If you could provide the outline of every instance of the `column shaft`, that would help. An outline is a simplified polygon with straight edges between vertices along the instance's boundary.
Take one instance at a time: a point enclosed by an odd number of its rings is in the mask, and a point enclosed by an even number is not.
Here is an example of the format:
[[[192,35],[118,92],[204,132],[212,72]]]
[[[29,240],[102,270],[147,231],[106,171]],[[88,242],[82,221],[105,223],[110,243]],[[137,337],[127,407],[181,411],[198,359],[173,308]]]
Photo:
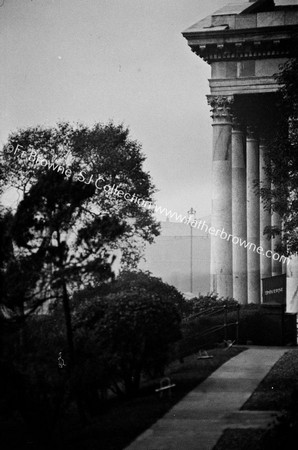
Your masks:
[[[232,233],[232,201],[231,190],[232,186],[231,179],[231,125],[230,106],[232,99],[228,97],[218,97],[208,96],[208,101],[212,108],[213,125],[213,152],[212,175],[212,226],[216,230],[222,230],[221,238],[219,235],[211,236],[211,291],[218,293],[220,297],[232,297],[233,293],[232,284],[232,244],[230,240],[227,240],[228,235]]]
[[[293,255],[290,259],[290,263],[287,267],[287,312],[298,313],[298,255]]]
[[[257,250],[260,244],[260,204],[259,195],[257,195],[255,183],[259,183],[259,148],[258,141],[255,134],[255,130],[249,127],[247,138],[247,240],[250,244],[247,249],[248,291],[248,303],[260,303],[260,256]]]
[[[273,276],[280,275],[283,273],[282,262],[273,259],[273,254],[272,256],[271,262],[272,264],[272,274]],[[282,222],[281,224],[281,219],[278,213],[274,212],[273,212],[271,220],[271,223],[272,227],[276,228],[280,230],[281,230]],[[273,239],[273,236],[271,242],[271,247],[272,253],[277,253],[276,248],[280,243],[281,241],[281,235],[276,235]]]
[[[265,227],[271,227],[271,213],[266,204],[261,199],[260,206],[260,245],[263,249],[263,250],[260,256],[261,278],[266,278],[271,276],[271,262],[270,253],[267,253],[267,257],[266,252],[271,249],[271,238],[268,239],[266,234],[264,234]],[[265,168],[267,165],[267,143],[265,139],[261,139],[260,144],[260,187],[266,189],[270,189],[271,184],[265,172]]]
[[[232,232],[234,240],[237,236],[241,241],[246,241],[247,237],[246,206],[246,172],[245,149],[245,140],[243,130],[238,123],[234,120],[232,132]],[[247,251],[245,247],[241,246],[239,242],[232,245],[233,257],[233,297],[242,304],[247,304]]]

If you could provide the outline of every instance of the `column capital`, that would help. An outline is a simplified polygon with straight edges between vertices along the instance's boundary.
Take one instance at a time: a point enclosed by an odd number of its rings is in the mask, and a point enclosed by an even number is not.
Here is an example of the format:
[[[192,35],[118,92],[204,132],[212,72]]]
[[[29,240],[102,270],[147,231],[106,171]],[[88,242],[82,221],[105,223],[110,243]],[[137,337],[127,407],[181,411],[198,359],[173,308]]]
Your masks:
[[[220,119],[223,121],[231,122],[231,110],[234,100],[234,96],[232,95],[228,96],[216,95],[218,96],[211,95],[207,95],[207,101],[208,103],[211,107],[211,117],[214,119]]]
[[[244,122],[242,118],[236,113],[233,110],[232,117],[232,132],[243,132],[244,130]]]

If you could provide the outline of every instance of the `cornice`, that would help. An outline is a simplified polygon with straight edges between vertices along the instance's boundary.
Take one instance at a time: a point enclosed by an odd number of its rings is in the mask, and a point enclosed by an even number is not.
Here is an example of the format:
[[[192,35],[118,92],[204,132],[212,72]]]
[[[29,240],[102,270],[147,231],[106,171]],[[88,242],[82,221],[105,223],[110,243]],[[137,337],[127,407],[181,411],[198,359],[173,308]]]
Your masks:
[[[203,44],[191,46],[193,52],[209,63],[217,61],[223,61],[245,59],[258,59],[271,58],[290,57],[293,51],[293,41],[288,39],[286,40],[277,39],[269,40],[263,40],[243,41],[231,43],[227,42],[215,44]]]
[[[217,61],[223,61],[245,59],[256,59],[290,57],[295,46],[297,46],[298,34],[298,25],[292,26],[279,26],[279,27],[238,30],[211,31],[188,33],[183,34],[192,50],[196,54],[207,62],[210,63]]]
[[[298,32],[298,24],[286,25],[277,25],[270,27],[264,26],[266,27],[238,28],[229,28],[229,25],[223,23],[220,27],[227,27],[223,30],[216,30],[217,26],[214,26],[215,30],[212,30],[213,27],[208,27],[203,31],[186,31],[181,33],[187,40],[212,38],[217,39],[221,36],[222,38],[227,39],[227,37],[232,37],[232,38],[236,35],[240,37],[245,37],[248,35],[255,35],[266,36],[274,35],[281,32],[284,37],[290,37],[294,34]]]

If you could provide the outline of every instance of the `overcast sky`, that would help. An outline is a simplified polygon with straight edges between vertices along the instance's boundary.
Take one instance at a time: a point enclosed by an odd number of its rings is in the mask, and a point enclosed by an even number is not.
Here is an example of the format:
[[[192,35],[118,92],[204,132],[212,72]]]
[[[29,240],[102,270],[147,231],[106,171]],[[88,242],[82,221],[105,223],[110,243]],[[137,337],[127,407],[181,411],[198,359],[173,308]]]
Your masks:
[[[181,33],[186,28],[228,3],[228,0],[4,0],[0,0],[1,77],[0,98],[1,140],[5,142],[9,133],[20,127],[34,126],[38,124],[53,125],[59,120],[80,121],[90,125],[99,121],[104,123],[112,119],[116,124],[123,123],[129,127],[132,137],[140,142],[147,159],[144,168],[151,173],[154,183],[159,190],[155,197],[159,205],[185,214],[192,205],[197,212],[197,217],[209,214],[211,210],[211,160],[212,132],[209,108],[205,97],[209,90],[210,67],[192,53]]]

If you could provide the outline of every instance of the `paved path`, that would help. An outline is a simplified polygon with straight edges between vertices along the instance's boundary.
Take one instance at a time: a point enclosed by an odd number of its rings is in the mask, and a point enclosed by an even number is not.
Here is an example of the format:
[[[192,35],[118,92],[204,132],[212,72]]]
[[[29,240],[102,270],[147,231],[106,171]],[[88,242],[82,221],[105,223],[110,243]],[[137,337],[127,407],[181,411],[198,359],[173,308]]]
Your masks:
[[[126,450],[211,450],[219,439],[225,428],[265,428],[270,421],[274,420],[275,412],[265,411],[239,411],[244,402],[248,399],[271,368],[288,349],[282,348],[257,348],[250,348],[229,360],[218,369],[214,373],[177,403],[170,411],[136,439]]]

